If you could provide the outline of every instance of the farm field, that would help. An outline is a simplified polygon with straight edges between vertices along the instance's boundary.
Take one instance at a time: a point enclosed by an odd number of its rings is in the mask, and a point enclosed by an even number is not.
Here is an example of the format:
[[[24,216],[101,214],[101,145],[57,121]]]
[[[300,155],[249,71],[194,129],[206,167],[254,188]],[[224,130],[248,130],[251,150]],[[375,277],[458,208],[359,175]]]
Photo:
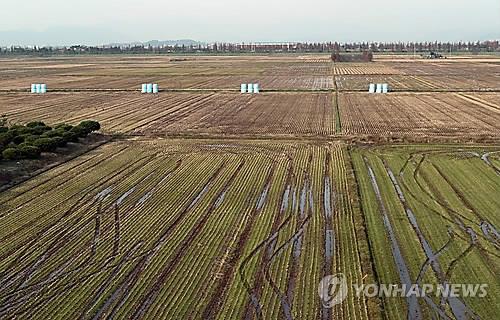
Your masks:
[[[457,75],[390,75],[386,76],[376,75],[364,75],[360,76],[344,75],[336,77],[336,83],[338,90],[343,91],[357,90],[360,91],[366,91],[370,83],[388,83],[392,91],[435,91],[439,92],[454,91],[500,91],[500,75],[488,74],[484,74],[465,77]]]
[[[500,67],[490,61],[500,61],[497,57],[490,60],[476,60],[470,61],[463,59],[452,58],[444,60],[406,60],[405,62],[393,61],[376,56],[374,62],[368,65],[361,63],[341,63],[335,68],[337,89],[346,91],[353,90],[367,91],[369,83],[388,83],[393,90],[400,91],[477,91],[500,90]]]
[[[139,90],[138,84],[145,83],[157,83],[164,90],[190,89],[217,90],[228,90],[237,91],[241,83],[253,83],[258,80],[261,85],[268,90],[324,90],[333,89],[333,77],[325,75],[321,76],[303,75],[292,77],[288,76],[256,75],[240,75],[236,76],[232,75],[195,75],[191,76],[183,75],[161,76],[109,76],[105,75],[91,76],[80,76],[76,75],[60,76],[45,76],[41,78],[32,77],[11,79],[2,81],[2,85],[3,89],[27,89],[26,83],[46,82],[50,84],[52,90],[98,90],[107,89],[135,91]]]
[[[347,135],[363,135],[386,136],[449,137],[498,136],[500,132],[500,109],[497,105],[490,103],[484,103],[479,100],[483,95],[478,93],[473,95],[474,100],[467,95],[452,93],[393,93],[389,95],[370,95],[366,93],[340,93],[339,101],[342,129]],[[486,94],[484,98],[496,100],[500,98],[499,94]]]
[[[51,126],[61,122],[76,124],[84,120],[98,120],[107,142],[0,193],[0,319],[323,319],[496,319],[499,313],[500,203],[500,57],[453,57],[441,60],[413,59],[407,56],[376,55],[373,63],[332,63],[327,54],[265,56],[96,56],[0,59],[0,115],[11,125],[40,120]],[[489,284],[487,297],[401,298],[356,296],[353,285],[406,284]],[[327,309],[318,294],[322,277],[344,273],[349,288],[345,301]],[[368,95],[368,83],[389,83],[394,92]],[[240,82],[260,83],[262,92],[258,94],[239,94]],[[31,82],[46,82],[50,91],[44,95],[25,92]],[[159,83],[159,94],[140,94],[139,85],[145,82]]]
[[[473,317],[484,319],[494,319],[499,312],[496,302],[500,297],[498,276],[500,261],[499,249],[500,241],[497,227],[500,222],[497,212],[500,205],[498,198],[494,196],[500,189],[500,169],[497,164],[500,148],[487,146],[402,146],[398,145],[367,148],[354,148],[351,153],[361,196],[362,207],[366,219],[369,238],[374,254],[374,261],[380,283],[489,283],[487,297],[438,299],[401,299],[397,304],[394,300],[383,304],[387,318],[399,318],[401,313],[419,314],[425,318],[431,318],[444,311],[447,317],[459,319]]]
[[[303,135],[308,136],[321,135],[326,136],[335,134],[335,113],[332,102],[333,96],[327,93],[266,93],[258,95],[249,95],[213,93],[177,93],[154,95],[143,95],[137,93],[61,93],[44,95],[20,94],[0,94],[0,113],[7,116],[10,121],[29,121],[33,119],[54,123],[64,121],[75,124],[83,119],[94,119],[100,122],[105,132],[172,134],[205,134],[228,135],[234,134],[251,135]]]
[[[369,319],[379,316],[378,300],[370,298],[357,298],[351,292],[346,303],[333,309],[323,309],[317,297],[317,285],[323,276],[337,272],[345,273],[350,284],[374,281],[361,212],[357,204],[356,192],[346,146],[338,143],[317,144],[263,141],[259,142],[146,139],[141,138],[108,144],[1,194],[0,237],[4,245],[0,248],[0,317],[38,318],[113,317],[221,318],[263,317],[268,318],[344,318]]]
[[[259,82],[265,88],[272,90],[324,90],[333,88],[333,80],[330,63],[327,56],[300,57],[292,58],[280,57],[274,58],[260,57],[171,57],[154,56],[143,59],[129,57],[105,58],[58,58],[32,59],[27,61],[3,60],[0,69],[0,89],[27,89],[31,83],[47,83],[48,87],[53,90],[76,89],[117,89],[138,90],[141,83],[150,82],[158,83],[162,89],[226,89],[239,90],[239,85],[243,82]]]
[[[370,95],[366,93],[341,92],[338,96],[339,119],[334,104],[336,97],[330,93],[263,93],[259,95],[243,95],[235,93],[164,93],[154,96],[137,93],[123,93],[82,92],[78,93],[54,93],[43,95],[12,93],[0,95],[0,113],[8,117],[11,122],[24,122],[36,119],[49,123],[66,122],[74,123],[91,118],[101,122],[104,132],[138,134],[208,136],[225,136],[284,137],[288,136],[321,137],[364,135],[404,138],[410,136],[421,140],[427,137],[438,138],[495,137],[500,133],[500,97],[498,93],[392,93],[388,95]]]

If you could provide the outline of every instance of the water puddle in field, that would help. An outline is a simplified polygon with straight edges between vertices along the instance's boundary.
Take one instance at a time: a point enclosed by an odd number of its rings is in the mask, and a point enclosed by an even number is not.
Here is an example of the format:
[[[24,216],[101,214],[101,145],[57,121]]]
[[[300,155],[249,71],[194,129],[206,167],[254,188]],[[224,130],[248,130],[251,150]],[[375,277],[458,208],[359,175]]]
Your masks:
[[[386,164],[385,166],[386,170],[402,204],[405,210],[405,212],[411,224],[417,235],[426,255],[428,259],[433,260],[434,258],[434,254],[432,249],[428,242],[421,231],[415,216],[412,210],[408,206],[404,195],[401,188],[392,171]]]
[[[315,210],[314,209],[314,205],[313,196],[312,188],[310,188],[309,191],[309,206],[311,211]]]
[[[121,205],[121,204],[129,195],[135,191],[136,187],[133,187],[130,189],[122,195],[120,196],[116,202],[116,205]]]
[[[471,239],[471,241],[473,244],[477,243],[478,237],[476,233],[471,227],[467,227],[466,230],[466,232],[470,235]]]
[[[268,244],[267,254],[268,260],[273,255],[275,247],[276,247],[277,239],[279,233],[277,232],[270,237],[268,241],[269,245]],[[282,203],[280,209],[280,213],[283,214],[288,208],[289,202],[290,188],[291,190],[290,185],[287,185],[287,187],[284,192],[283,195]]]
[[[156,187],[161,184],[165,182],[171,175],[173,173],[169,173],[165,175],[158,183],[155,187]]]
[[[325,175],[324,180],[324,204],[325,214],[326,218],[330,218],[332,217],[331,198],[331,192],[330,177]]]
[[[269,238],[268,242],[269,244],[267,250],[267,256],[268,260],[271,258],[274,252],[274,249],[276,245],[278,236],[279,234],[280,233],[276,232]]]
[[[258,199],[256,205],[257,212],[258,211],[260,211],[265,203],[266,201],[267,196],[270,186],[270,181],[265,187]]]
[[[499,233],[493,225],[486,221],[482,221],[480,226],[483,234],[487,239],[493,242],[498,242],[500,239],[500,235]]]
[[[260,304],[259,299],[254,295],[256,294],[253,294],[249,297],[251,298],[251,302],[255,309],[255,313],[260,316],[257,316],[257,319],[262,319],[262,308]],[[248,317],[248,316],[244,318],[247,319],[253,319],[253,317]]]
[[[308,181],[306,181],[306,182],[302,189],[299,202],[300,202],[299,206],[300,218],[303,219],[305,218],[305,208],[307,199]]]
[[[296,189],[297,188],[293,187],[291,192],[292,196],[292,211],[296,211],[295,210],[297,207],[297,200]]]
[[[283,198],[280,210],[280,213],[284,213],[288,208],[289,202],[290,189],[290,185],[288,185],[283,194]]]
[[[111,193],[113,189],[113,186],[110,186],[105,189],[101,191],[97,194],[95,198],[101,201],[108,197]]]
[[[381,215],[382,213],[383,223],[391,244],[391,251],[397,268],[401,283],[406,285],[408,289],[411,287],[412,283],[408,268],[403,256],[398,242],[388,216],[386,208],[382,198],[380,190],[373,171],[366,158],[364,158],[373,190],[375,192]],[[416,295],[411,295],[406,298],[408,306],[408,317],[411,319],[422,319],[422,314]]]
[[[191,202],[188,208],[188,210],[192,209],[204,195],[209,189],[211,183],[207,183],[203,189],[203,190],[199,192],[195,199]]]
[[[433,251],[429,243],[421,231],[414,213],[409,207],[401,188],[392,171],[386,163],[384,163],[387,172],[394,187],[411,225],[417,236],[427,258],[430,263],[432,268],[438,279],[443,279],[444,275],[437,259],[438,257]],[[466,319],[466,313],[469,309],[461,300],[456,297],[449,297],[448,300],[450,307],[456,319]],[[425,301],[434,309],[440,309],[431,301]],[[445,280],[441,284],[445,286],[449,285]],[[439,311],[444,313],[444,309]]]
[[[136,206],[136,207],[141,205],[145,203],[152,195],[152,191],[149,191],[138,200],[135,206]]]
[[[489,156],[494,153],[499,153],[497,152],[487,152],[489,153],[484,153],[481,157],[482,161],[483,161],[494,170],[497,174],[498,175],[500,175],[500,169],[494,164],[490,161]]]
[[[215,208],[217,208],[221,205],[224,200],[226,192],[226,190],[224,190],[222,194],[218,197],[215,203]]]
[[[325,244],[325,255],[326,259],[330,259],[333,257],[334,253],[335,244],[334,231],[332,230],[328,230],[326,231]]]
[[[281,214],[285,213],[288,208],[289,204],[290,186],[291,185],[288,185],[283,194],[283,198],[282,203],[280,209],[280,214]],[[269,240],[268,253],[267,251],[268,260],[272,256],[274,252],[274,248],[276,247],[278,232],[275,232]]]
[[[300,256],[302,244],[302,237],[304,230],[302,227],[299,232],[295,238],[293,242],[293,257],[297,260]]]
[[[161,184],[162,184],[171,176],[172,172],[171,172],[167,174],[155,185],[146,193],[136,202],[135,207],[142,205],[151,197]]]

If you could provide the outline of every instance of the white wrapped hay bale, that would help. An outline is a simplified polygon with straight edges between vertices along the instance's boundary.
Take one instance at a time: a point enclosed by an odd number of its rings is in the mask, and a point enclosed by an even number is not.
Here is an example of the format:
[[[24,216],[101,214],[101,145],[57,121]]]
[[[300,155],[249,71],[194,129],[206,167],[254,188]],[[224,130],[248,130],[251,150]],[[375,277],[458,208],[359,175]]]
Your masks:
[[[254,84],[253,85],[253,92],[254,94],[258,94],[260,91],[260,87],[258,83]]]
[[[369,93],[373,94],[374,92],[375,94],[375,84],[371,83],[369,86]]]

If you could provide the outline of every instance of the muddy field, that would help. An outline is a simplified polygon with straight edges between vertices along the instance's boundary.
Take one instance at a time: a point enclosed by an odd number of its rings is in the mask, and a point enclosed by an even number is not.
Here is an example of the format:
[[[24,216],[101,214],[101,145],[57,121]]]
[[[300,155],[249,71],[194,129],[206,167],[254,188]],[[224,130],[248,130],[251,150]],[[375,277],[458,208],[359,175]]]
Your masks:
[[[428,298],[387,299],[385,313],[388,318],[399,318],[403,309],[416,318],[427,319],[440,314],[439,318],[463,319],[467,318],[494,319],[498,312],[495,301],[500,295],[497,277],[500,260],[499,252],[500,236],[498,232],[499,218],[496,213],[500,207],[500,202],[492,195],[500,189],[500,169],[495,162],[500,151],[499,146],[438,146],[428,145],[406,146],[386,146],[374,148],[359,148],[351,153],[365,214],[374,256],[376,270],[383,270],[379,275],[381,283],[454,283],[489,284],[488,294],[483,298],[460,295],[446,299],[433,296]]]
[[[416,60],[408,56],[376,56],[372,64],[333,64],[327,55],[281,56],[116,56],[0,59],[0,112],[11,125],[39,120],[51,125],[60,122],[78,123],[89,119],[100,121],[103,133],[113,135],[111,141],[0,193],[0,319],[132,319],[416,319],[493,319],[498,315],[500,248],[499,226],[500,146],[491,142],[500,140],[499,57],[454,57],[444,60]],[[328,309],[317,294],[323,276],[344,273],[347,285],[481,283],[489,284],[487,297],[403,297],[385,298],[358,296],[351,289],[343,302]],[[396,91],[384,95],[364,93],[371,82],[389,83]],[[240,82],[259,82],[263,90],[261,94],[239,94]],[[31,82],[46,82],[50,92],[42,95],[26,93]],[[160,94],[140,94],[139,87],[142,82],[160,83]],[[409,141],[437,143],[413,145]],[[381,141],[396,142],[384,146]]]
[[[349,273],[348,282],[357,283],[363,278],[373,279],[365,238],[355,236],[362,226],[361,212],[352,206],[355,194],[348,182],[350,178],[346,149],[338,144],[311,145],[302,143],[246,142],[234,141],[130,140],[109,144],[1,194],[0,237],[5,245],[0,248],[0,318],[29,317],[35,312],[41,318],[57,315],[63,318],[112,316],[150,318],[239,318],[250,317],[281,318],[288,314],[304,319],[313,319],[333,312],[355,314],[358,319],[377,318],[376,299],[359,299],[351,294],[349,303],[334,309],[322,309],[314,289],[322,277],[335,271]]]

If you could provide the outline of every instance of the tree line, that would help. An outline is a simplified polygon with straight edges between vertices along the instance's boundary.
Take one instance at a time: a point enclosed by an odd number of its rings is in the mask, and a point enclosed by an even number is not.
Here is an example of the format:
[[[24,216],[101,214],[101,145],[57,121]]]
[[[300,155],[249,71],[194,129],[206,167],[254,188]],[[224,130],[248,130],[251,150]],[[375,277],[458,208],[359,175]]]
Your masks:
[[[492,52],[500,52],[500,41],[456,42],[362,42],[342,43],[338,42],[296,43],[222,43],[179,45],[129,45],[89,46],[77,45],[65,47],[29,47],[15,46],[0,48],[0,55],[29,55],[40,56],[63,55],[108,54],[191,54],[195,53],[206,54],[247,53],[308,53],[357,52],[370,51],[376,53],[384,52],[397,53],[418,53],[435,51],[442,52],[460,52],[469,53]]]
[[[48,126],[44,122],[38,121],[30,122],[25,125],[17,125],[7,126],[4,118],[0,124],[0,159],[7,160],[11,160],[34,159],[39,158],[42,152],[56,152],[58,148],[64,147],[71,142],[78,142],[80,138],[85,138],[92,132],[99,130],[100,126],[99,122],[90,120],[82,122],[75,126],[64,123],[58,124],[53,127]]]

